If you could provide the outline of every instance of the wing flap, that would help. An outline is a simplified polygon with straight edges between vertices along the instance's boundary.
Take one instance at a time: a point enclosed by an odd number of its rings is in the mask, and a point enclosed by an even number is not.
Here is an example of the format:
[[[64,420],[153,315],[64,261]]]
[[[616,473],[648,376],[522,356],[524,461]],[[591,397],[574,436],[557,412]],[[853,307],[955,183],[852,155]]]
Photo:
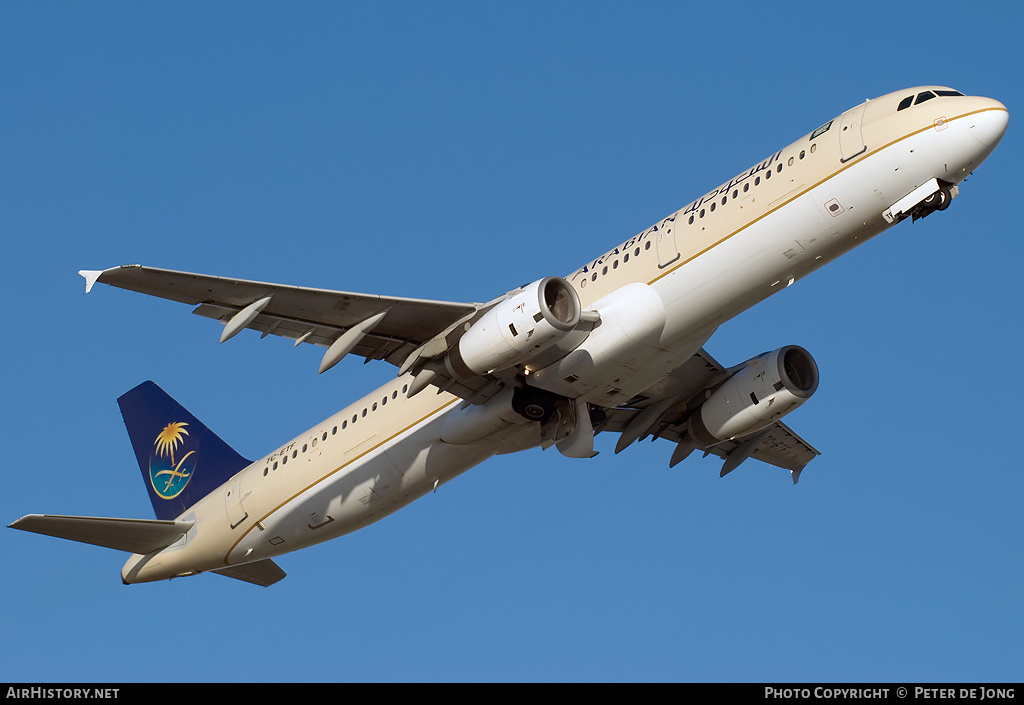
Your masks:
[[[751,457],[771,465],[791,471],[794,485],[798,480],[801,472],[808,463],[821,453],[780,421],[776,421],[765,430],[760,432],[765,434],[753,451]],[[747,438],[742,438],[734,441],[728,441],[717,445],[709,452],[725,459],[740,447]]]
[[[754,452],[753,457],[781,468],[788,469],[795,473],[794,483],[798,477],[801,470],[812,460],[821,453],[781,422],[777,422],[770,427],[771,431]]]
[[[147,554],[175,543],[195,524],[190,521],[172,521],[57,515],[43,515],[35,514],[24,516],[8,526],[12,528],[134,553]]]
[[[247,328],[258,331],[264,336],[273,335],[291,340],[297,345],[306,343],[329,349],[349,328],[339,326],[328,325],[319,321],[310,319],[288,318],[278,315],[261,313],[248,324]],[[406,338],[384,335],[373,330],[363,335],[359,342],[350,352],[367,359],[387,359],[398,353],[402,359],[415,349],[415,344],[410,344]],[[215,304],[201,304],[192,313],[226,323],[237,313],[237,309]]]

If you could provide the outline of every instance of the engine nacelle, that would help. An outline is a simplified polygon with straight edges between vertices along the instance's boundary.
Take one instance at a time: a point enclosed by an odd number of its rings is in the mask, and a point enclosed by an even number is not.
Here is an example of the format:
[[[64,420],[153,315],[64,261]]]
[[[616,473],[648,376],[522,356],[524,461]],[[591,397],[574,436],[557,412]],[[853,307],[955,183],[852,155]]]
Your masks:
[[[525,363],[548,348],[574,329],[580,321],[581,309],[579,298],[572,286],[562,277],[547,277],[529,285],[493,307],[474,323],[458,342],[446,355],[445,362],[450,372],[463,379]]]
[[[744,436],[766,427],[797,408],[813,394],[817,387],[819,379],[817,365],[808,352],[799,346],[786,346],[777,350],[763,354],[748,361],[711,395],[689,419],[689,434],[700,444],[707,447],[721,441]]]

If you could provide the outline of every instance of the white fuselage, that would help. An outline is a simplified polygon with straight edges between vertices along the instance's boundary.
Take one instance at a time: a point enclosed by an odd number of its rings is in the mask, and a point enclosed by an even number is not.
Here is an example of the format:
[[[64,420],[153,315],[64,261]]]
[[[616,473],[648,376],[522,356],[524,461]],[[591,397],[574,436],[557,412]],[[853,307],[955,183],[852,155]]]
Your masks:
[[[719,325],[893,225],[882,214],[892,205],[933,177],[951,186],[958,184],[991,153],[1006,127],[1007,110],[996,101],[975,97],[942,97],[897,112],[899,98],[925,89],[911,89],[857,106],[566,277],[587,309],[599,312],[602,323],[573,349],[556,350],[525,366],[530,385],[599,406],[613,407],[656,385],[697,351]],[[126,583],[156,580],[265,559],[343,535],[377,521],[493,455],[539,446],[539,425],[515,414],[500,395],[480,408],[432,388],[410,397],[407,393],[412,378],[404,375],[366,396],[243,470],[180,517],[196,521],[183,540],[150,556],[133,555],[121,573]]]

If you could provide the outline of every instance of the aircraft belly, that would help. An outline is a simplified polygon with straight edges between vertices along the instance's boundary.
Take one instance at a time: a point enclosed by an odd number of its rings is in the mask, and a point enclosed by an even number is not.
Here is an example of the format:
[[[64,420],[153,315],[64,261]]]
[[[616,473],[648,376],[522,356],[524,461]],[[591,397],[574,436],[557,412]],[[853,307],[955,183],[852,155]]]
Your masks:
[[[495,454],[493,446],[454,446],[438,440],[443,416],[430,421],[407,435],[364,456],[346,472],[331,476],[307,489],[255,524],[230,552],[227,563],[235,564],[268,558],[338,537],[369,525],[414,501]]]
[[[256,560],[291,551],[348,533],[368,523],[365,518],[373,513],[379,504],[398,491],[401,485],[401,474],[382,449],[366,455],[345,472],[331,475],[297,495],[254,525],[230,552],[227,563],[232,564]]]
[[[838,233],[825,222],[813,203],[813,193],[806,193],[778,210],[725,240],[708,252],[688,263],[666,278],[664,296],[668,300],[673,333],[683,335],[689,330],[717,327],[759,301],[792,283],[797,278],[819,266],[817,256]],[[679,283],[696,280],[706,282],[695,288]]]

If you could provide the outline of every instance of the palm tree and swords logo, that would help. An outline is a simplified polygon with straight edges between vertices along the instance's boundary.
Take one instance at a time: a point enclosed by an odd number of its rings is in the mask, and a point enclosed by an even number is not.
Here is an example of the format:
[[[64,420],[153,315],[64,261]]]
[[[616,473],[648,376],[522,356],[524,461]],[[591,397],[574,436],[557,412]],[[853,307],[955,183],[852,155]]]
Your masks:
[[[189,451],[177,460],[174,453],[179,445],[184,445],[188,432],[185,428],[188,424],[183,422],[171,422],[157,435],[154,445],[154,451],[150,461],[150,478],[153,489],[162,499],[172,499],[182,492],[190,479],[196,463],[195,451]]]

